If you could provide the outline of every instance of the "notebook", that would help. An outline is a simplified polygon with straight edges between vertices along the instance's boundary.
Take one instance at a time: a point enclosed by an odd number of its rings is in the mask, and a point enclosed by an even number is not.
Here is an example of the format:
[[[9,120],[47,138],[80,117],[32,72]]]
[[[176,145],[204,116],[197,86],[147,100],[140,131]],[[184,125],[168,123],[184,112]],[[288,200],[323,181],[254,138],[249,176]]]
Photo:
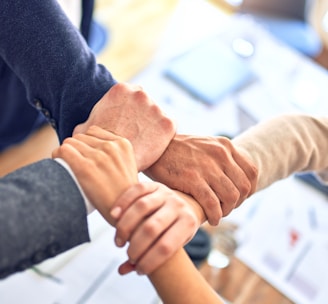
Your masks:
[[[180,86],[195,97],[208,104],[212,105],[221,101],[224,97],[237,91],[253,81],[255,77],[247,61],[236,54],[230,46],[220,41],[219,37],[215,37],[203,42],[195,47],[176,57],[170,60],[164,71],[164,75]]]

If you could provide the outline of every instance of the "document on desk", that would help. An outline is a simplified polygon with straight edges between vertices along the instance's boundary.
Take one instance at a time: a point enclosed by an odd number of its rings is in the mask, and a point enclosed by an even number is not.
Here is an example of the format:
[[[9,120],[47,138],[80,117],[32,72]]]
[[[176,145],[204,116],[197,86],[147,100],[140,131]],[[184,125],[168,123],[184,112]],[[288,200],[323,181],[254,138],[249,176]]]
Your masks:
[[[53,304],[57,302],[58,297],[64,294],[66,290],[66,286],[59,281],[53,278],[45,278],[30,270],[20,273],[18,273],[0,281],[0,303],[20,304],[22,303],[45,304]]]
[[[134,273],[123,276],[118,274],[118,266],[127,259],[126,249],[118,248],[114,245],[114,236],[115,230],[111,227],[101,218],[97,212],[93,212],[89,225],[98,224],[102,229],[97,228],[98,232],[90,244],[85,245],[65,262],[48,261],[51,265],[37,265],[38,273],[30,270],[14,275],[0,282],[0,303],[20,304],[24,303],[43,304],[106,304],[110,303],[129,304],[159,304],[159,299],[155,290],[146,276],[139,276]],[[104,223],[99,225],[99,222]]]
[[[328,297],[328,266],[327,262],[328,252],[328,200],[326,195],[292,177],[284,181],[278,183],[251,198],[250,203],[253,204],[252,212],[245,216],[240,232],[240,245],[236,253],[239,258],[292,300],[299,304],[326,304]]]
[[[151,304],[158,304],[158,295],[146,276],[139,276],[133,273],[124,276],[118,275],[118,266],[127,259],[126,248],[117,248],[114,244],[114,228],[108,226],[101,235],[96,238],[90,246],[76,257],[66,266],[57,272],[56,276],[62,280],[67,287],[66,291],[58,300],[58,304],[91,304],[95,303],[100,304],[116,303],[125,304],[136,304],[140,303]]]

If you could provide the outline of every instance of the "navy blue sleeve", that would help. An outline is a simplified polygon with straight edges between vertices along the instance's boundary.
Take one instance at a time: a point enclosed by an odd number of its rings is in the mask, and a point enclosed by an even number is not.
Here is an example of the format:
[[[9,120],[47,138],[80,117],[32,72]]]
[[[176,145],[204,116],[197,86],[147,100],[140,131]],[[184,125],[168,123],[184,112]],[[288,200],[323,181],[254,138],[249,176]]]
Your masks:
[[[97,63],[94,55],[87,45],[81,34],[71,23],[55,0],[14,0],[1,0],[0,6],[0,55],[4,61],[14,72],[25,86],[28,101],[44,114],[57,132],[61,141],[72,134],[75,125],[86,120],[93,106],[107,91],[107,90],[116,83],[109,71],[103,66]]]

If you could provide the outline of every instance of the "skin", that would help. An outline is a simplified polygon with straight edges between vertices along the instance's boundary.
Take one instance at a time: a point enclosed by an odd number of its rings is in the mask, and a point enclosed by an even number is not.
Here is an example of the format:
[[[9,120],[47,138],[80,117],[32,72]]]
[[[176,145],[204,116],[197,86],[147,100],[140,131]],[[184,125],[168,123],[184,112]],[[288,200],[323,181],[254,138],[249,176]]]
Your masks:
[[[188,203],[168,188],[157,183],[149,183],[147,188],[138,182],[137,171],[137,164],[132,146],[128,140],[93,125],[83,134],[77,134],[65,140],[61,146],[53,152],[53,158],[63,158],[72,169],[86,195],[92,204],[109,223],[114,226],[123,226],[125,219],[117,224],[117,214],[112,213],[112,207],[122,193],[133,185],[137,185],[138,195],[142,189],[141,195],[145,196],[146,204],[140,203],[145,207],[145,215],[151,212],[150,225],[146,223],[138,232],[135,239],[143,238],[145,230],[150,232],[143,247],[133,245],[129,251],[132,259],[139,260],[140,255],[148,252],[141,265],[154,261],[154,265],[149,270],[153,270],[174,254],[180,247],[193,237],[201,222]],[[134,228],[139,222],[133,222],[133,227],[129,223],[129,228]],[[179,229],[180,233],[176,234],[174,229]],[[136,208],[140,208],[140,204],[137,204]],[[164,221],[160,220],[164,214]],[[129,211],[125,214],[129,217]],[[115,190],[120,188],[120,192]],[[153,240],[158,240],[154,244]]]
[[[138,197],[150,195],[150,199],[159,199],[152,194],[159,192],[169,197],[175,195],[189,206],[195,217],[202,221],[206,218],[202,209],[196,201],[183,193],[177,194],[154,183],[153,188],[140,186],[134,189],[137,179],[137,166],[131,144],[125,139],[97,127],[90,127],[85,134],[76,135],[75,138],[65,140],[61,147],[53,151],[53,157],[61,157],[68,163],[75,174],[89,199],[105,218],[112,224],[117,224],[116,218],[123,214],[123,209],[112,208],[113,202],[126,193],[130,196],[138,193]],[[190,304],[197,303],[224,303],[207,283],[194,266],[183,249],[179,248],[165,263],[149,274],[149,278],[162,300],[164,304],[186,303]],[[130,267],[128,263],[120,267]],[[192,293],[184,292],[193,289]],[[131,195],[130,189],[134,190]]]
[[[129,242],[128,251],[129,261],[121,265],[119,270],[121,274],[125,274],[135,269],[140,274],[149,274],[174,255],[177,250],[185,245],[194,235],[201,224],[206,220],[202,209],[198,203],[180,192],[173,191],[164,185],[154,182],[147,182],[133,185],[118,198],[112,208],[111,215],[117,220],[115,241],[118,246],[122,246]]]
[[[120,193],[112,190],[114,189],[127,190],[129,186],[138,182],[136,162],[132,146],[128,140],[106,131],[98,127],[94,126],[88,129],[85,134],[78,134],[71,138],[67,138],[60,147],[53,151],[52,158],[63,158],[70,166],[77,178],[85,194],[93,205],[100,213],[111,225],[115,225],[115,220],[111,217],[110,212],[112,204],[118,197]]]
[[[227,215],[235,208],[255,191],[257,182],[257,169],[247,157],[236,150],[229,139],[225,137],[201,137],[177,134],[171,142],[169,146],[164,153],[156,163],[144,172],[153,179],[165,184],[172,189],[178,190],[192,196],[203,208],[209,223],[212,225],[217,225],[222,217]]]
[[[138,171],[142,171],[154,163],[163,153],[174,136],[176,128],[174,124],[139,86],[132,85],[124,83],[118,83],[111,88],[97,103],[92,110],[87,120],[83,124],[77,125],[74,130],[74,134],[81,133],[85,133],[89,127],[95,125],[109,131],[126,138],[131,142],[136,156],[136,160],[138,167]]]
[[[194,266],[184,250],[180,249],[175,255],[159,268],[148,276],[150,280],[164,304],[197,304],[201,303],[212,304],[224,304],[224,301],[220,297],[210,286]]]
[[[255,167],[246,156],[241,154],[235,150],[226,137],[197,137],[175,134],[175,125],[160,109],[143,90],[139,87],[123,83],[119,83],[112,87],[96,104],[86,121],[75,128],[74,134],[85,133],[90,126],[95,125],[128,139],[131,143],[135,152],[138,171],[142,171],[154,180],[161,182],[171,188],[191,195],[202,207],[210,224],[217,225],[222,217],[228,214],[246,198],[254,192],[257,180],[257,172]]]

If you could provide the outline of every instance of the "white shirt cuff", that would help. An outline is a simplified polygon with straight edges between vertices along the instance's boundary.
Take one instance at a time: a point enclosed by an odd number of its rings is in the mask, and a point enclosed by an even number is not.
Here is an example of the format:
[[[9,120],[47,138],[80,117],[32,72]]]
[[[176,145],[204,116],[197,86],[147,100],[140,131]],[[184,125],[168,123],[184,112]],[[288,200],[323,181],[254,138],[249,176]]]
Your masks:
[[[71,169],[70,167],[63,159],[59,158],[58,158],[53,159],[57,162],[67,170],[76,184],[84,200],[86,206],[87,214],[88,214],[92,213],[95,209],[94,207],[85,194],[74,173]]]

